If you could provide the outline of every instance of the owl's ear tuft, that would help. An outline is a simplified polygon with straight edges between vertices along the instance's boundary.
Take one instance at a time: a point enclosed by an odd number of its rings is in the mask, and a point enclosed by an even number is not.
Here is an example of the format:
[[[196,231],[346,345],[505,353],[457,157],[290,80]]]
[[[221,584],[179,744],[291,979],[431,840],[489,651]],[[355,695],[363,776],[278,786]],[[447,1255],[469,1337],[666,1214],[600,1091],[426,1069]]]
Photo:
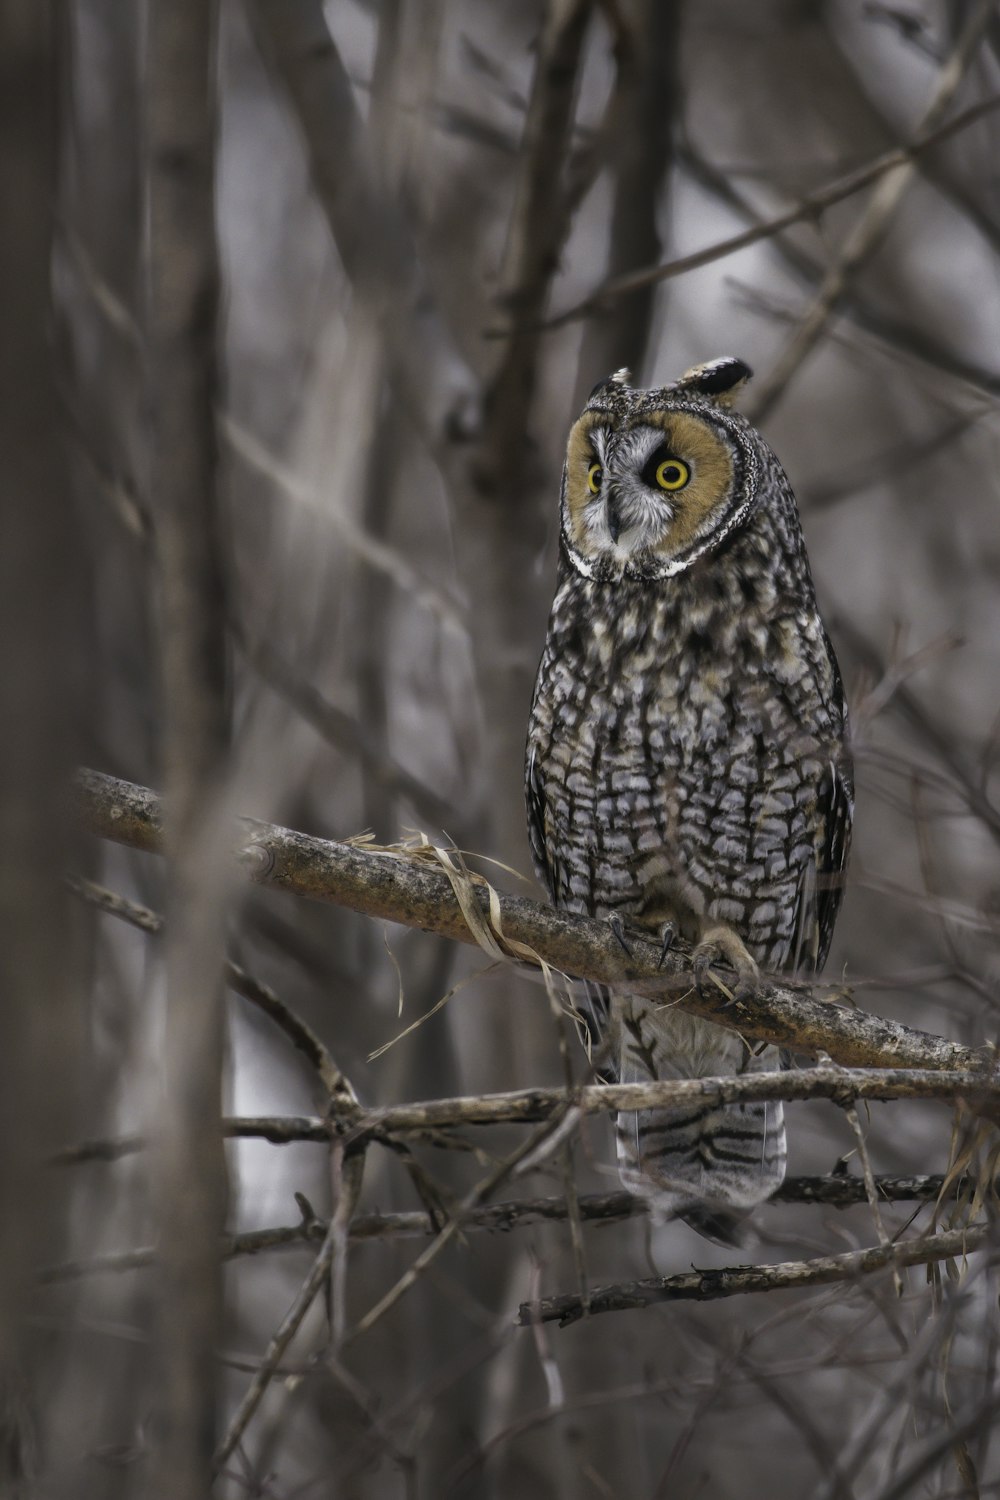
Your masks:
[[[753,371],[744,361],[734,356],[725,356],[690,368],[676,383],[674,390],[687,391],[711,398],[719,404],[727,407],[733,404],[746,384],[752,377]]]
[[[626,367],[622,367],[609,376],[602,379],[595,385],[588,396],[588,400],[591,400],[602,391],[610,387],[627,387],[631,380],[631,371]]]

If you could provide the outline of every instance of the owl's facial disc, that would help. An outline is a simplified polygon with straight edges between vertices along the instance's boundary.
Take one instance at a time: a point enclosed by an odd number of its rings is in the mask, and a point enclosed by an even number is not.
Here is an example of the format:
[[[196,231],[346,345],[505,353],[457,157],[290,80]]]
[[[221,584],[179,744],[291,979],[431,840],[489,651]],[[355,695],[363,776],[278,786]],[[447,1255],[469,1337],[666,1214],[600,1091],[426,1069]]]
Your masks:
[[[653,579],[677,575],[724,538],[749,510],[753,497],[736,420],[729,414],[691,409],[649,410],[625,420],[605,410],[588,409],[572,429],[568,444],[563,499],[563,534],[572,564],[587,577],[610,581],[623,577]]]

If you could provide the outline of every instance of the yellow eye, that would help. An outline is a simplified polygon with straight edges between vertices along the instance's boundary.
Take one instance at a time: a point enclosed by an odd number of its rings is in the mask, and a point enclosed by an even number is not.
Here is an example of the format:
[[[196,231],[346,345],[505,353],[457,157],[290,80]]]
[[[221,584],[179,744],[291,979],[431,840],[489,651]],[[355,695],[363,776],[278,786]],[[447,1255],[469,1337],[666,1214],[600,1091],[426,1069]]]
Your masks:
[[[655,471],[656,484],[662,489],[669,491],[675,491],[684,487],[690,480],[690,469],[684,462],[675,458],[668,458],[659,464]]]
[[[601,486],[603,475],[603,470],[601,465],[595,462],[588,467],[587,478],[587,483],[589,491],[594,494],[598,493]]]

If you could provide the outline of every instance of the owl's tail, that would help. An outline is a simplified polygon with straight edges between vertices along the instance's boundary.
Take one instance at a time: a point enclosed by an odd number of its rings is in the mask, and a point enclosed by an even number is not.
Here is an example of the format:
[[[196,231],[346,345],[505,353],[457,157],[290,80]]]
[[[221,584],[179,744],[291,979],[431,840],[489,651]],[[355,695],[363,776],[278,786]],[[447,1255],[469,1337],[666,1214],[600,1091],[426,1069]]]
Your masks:
[[[751,1103],[720,1106],[711,1103],[620,1115],[617,1124],[618,1159],[622,1181],[629,1190],[647,1198],[656,1218],[679,1217],[708,1238],[723,1244],[740,1244],[745,1223],[754,1208],[774,1193],[784,1178],[787,1145],[781,1103]],[[756,1057],[737,1035],[710,1022],[640,1000],[615,999],[616,1070],[622,1082],[725,1075],[780,1067],[778,1049],[769,1046]]]

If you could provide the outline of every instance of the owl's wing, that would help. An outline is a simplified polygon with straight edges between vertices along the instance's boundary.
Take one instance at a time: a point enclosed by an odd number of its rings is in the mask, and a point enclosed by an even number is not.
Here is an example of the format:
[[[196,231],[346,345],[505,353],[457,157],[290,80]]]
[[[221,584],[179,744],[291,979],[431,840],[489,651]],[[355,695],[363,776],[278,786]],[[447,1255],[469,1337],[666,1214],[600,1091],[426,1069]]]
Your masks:
[[[850,846],[854,805],[854,789],[851,765],[846,758],[830,760],[820,783],[817,796],[817,836],[815,844],[815,861],[804,872],[798,891],[795,934],[792,950],[794,968],[819,972],[825,963],[843,894],[845,870]]]
[[[525,787],[529,841],[538,877],[548,890],[554,905],[559,905],[560,875],[558,856],[546,836],[546,827],[544,783],[533,746],[527,756]],[[607,986],[584,981],[584,994],[578,1007],[578,1027],[582,1044],[594,1061],[599,1075],[606,1083],[619,1081],[602,1052],[602,1044],[610,1022],[611,1000]]]
[[[538,879],[547,887],[551,898],[555,901],[558,887],[556,863],[547,846],[545,828],[545,806],[544,785],[537,761],[535,747],[531,746],[527,754],[525,780],[525,794],[529,842]]]

